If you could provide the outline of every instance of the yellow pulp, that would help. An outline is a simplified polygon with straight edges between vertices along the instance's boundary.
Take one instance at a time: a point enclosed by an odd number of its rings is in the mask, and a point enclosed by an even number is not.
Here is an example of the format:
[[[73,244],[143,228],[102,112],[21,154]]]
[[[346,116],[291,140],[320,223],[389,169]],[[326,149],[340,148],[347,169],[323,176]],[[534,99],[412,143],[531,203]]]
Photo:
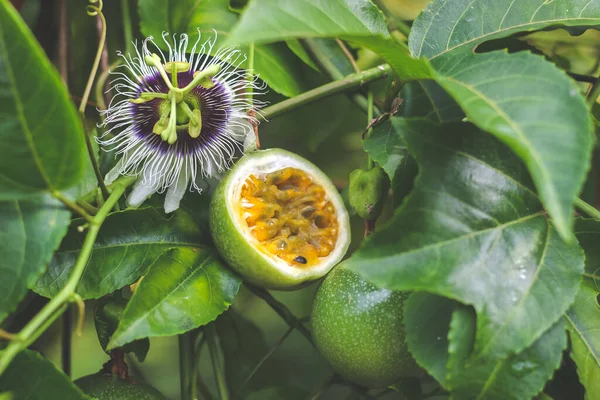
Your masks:
[[[285,168],[265,175],[262,179],[252,175],[247,178],[241,192],[241,216],[246,222],[251,233],[264,246],[260,250],[283,259],[290,265],[299,267],[319,264],[319,258],[328,256],[335,247],[338,234],[338,224],[334,206],[327,198],[325,190],[301,170],[293,168]]]

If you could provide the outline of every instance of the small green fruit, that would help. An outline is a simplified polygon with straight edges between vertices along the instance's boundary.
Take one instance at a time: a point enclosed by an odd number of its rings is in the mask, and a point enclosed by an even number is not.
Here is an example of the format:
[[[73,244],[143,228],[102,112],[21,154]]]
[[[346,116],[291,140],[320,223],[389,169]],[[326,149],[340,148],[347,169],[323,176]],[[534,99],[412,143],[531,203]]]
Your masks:
[[[380,289],[369,283],[357,274],[344,268],[342,263],[326,277],[316,295],[311,317],[314,339],[318,349],[340,375],[363,386],[377,388],[391,385],[403,377],[421,375],[420,370],[409,352],[405,339],[405,330],[403,324],[403,304],[409,294],[405,292],[395,292],[385,289]]]
[[[295,289],[328,273],[343,257],[348,247],[350,239],[349,217],[340,194],[327,176],[314,165],[298,155],[279,149],[269,149],[246,154],[224,177],[216,188],[210,204],[210,229],[216,248],[229,266],[250,282],[258,286],[270,289]]]
[[[349,203],[355,210],[360,217],[366,220],[376,220],[381,213],[389,184],[387,176],[381,167],[376,166],[368,170],[357,169],[350,174],[349,181]]]
[[[85,393],[91,397],[101,400],[167,400],[158,390],[147,384],[142,382],[133,383],[110,374],[98,373],[77,379],[74,383]]]

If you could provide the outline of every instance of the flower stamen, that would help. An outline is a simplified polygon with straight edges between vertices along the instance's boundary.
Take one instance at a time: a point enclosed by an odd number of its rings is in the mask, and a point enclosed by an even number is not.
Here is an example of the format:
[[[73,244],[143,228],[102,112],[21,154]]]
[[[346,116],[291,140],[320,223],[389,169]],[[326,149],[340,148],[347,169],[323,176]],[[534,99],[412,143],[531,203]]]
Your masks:
[[[127,73],[118,72],[112,86],[117,94],[105,112],[103,127],[109,128],[99,141],[104,146],[115,149],[122,157],[106,177],[106,183],[111,183],[120,175],[135,175],[140,177],[127,200],[129,207],[137,207],[153,193],[166,191],[164,207],[167,214],[177,209],[187,189],[199,192],[206,186],[205,180],[217,178],[230,167],[236,154],[244,150],[247,138],[252,135],[252,124],[256,122],[254,115],[248,114],[247,110],[259,108],[262,103],[243,94],[249,89],[259,95],[265,87],[264,83],[259,84],[258,78],[246,79],[247,74],[239,70],[246,58],[240,50],[230,47],[213,51],[217,36],[202,43],[199,36],[191,51],[187,51],[188,35],[181,35],[180,41],[169,42],[169,35],[165,33],[163,39],[169,51],[167,55],[150,37],[143,41],[141,48],[136,49],[136,56],[122,55]],[[149,51],[151,45],[156,51]]]

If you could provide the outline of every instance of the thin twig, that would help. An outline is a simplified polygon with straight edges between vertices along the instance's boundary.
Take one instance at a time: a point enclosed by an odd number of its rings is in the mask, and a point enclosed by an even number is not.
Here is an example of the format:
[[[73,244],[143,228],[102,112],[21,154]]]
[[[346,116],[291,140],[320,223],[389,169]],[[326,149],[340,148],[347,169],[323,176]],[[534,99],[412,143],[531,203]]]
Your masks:
[[[371,82],[382,79],[391,73],[391,68],[386,63],[377,67],[366,70],[358,74],[350,75],[342,79],[329,83],[306,92],[299,95],[263,109],[261,114],[265,121],[320,99],[332,96],[339,93],[355,90]]]
[[[229,400],[229,394],[224,375],[220,363],[219,354],[216,341],[216,335],[217,337],[215,326],[212,324],[208,324],[210,325],[205,326],[205,334],[206,336],[213,369],[220,397],[221,400]]]
[[[587,98],[588,103],[590,107],[594,105],[596,103],[597,99],[600,95],[600,78],[599,76],[590,87],[588,91]]]
[[[244,381],[239,390],[240,394],[242,391],[250,381],[263,364],[277,351],[289,336],[293,332],[295,327],[289,327],[289,328],[280,339],[277,344],[270,349],[259,361],[252,370]]]
[[[360,70],[354,58],[347,47],[344,43],[343,41],[338,38],[335,38],[336,42],[343,52],[347,59],[351,65],[355,73],[360,73]]]
[[[333,82],[344,78],[345,76],[332,61],[329,55],[322,52],[320,46],[316,43],[314,39],[300,39],[300,43],[311,59],[314,62],[321,72],[328,76]],[[356,93],[347,93],[348,98],[353,102],[361,109],[366,112],[367,108],[367,100],[363,93],[356,92]],[[349,57],[353,60],[352,55],[348,53],[345,57]],[[341,51],[345,51],[343,47]]]
[[[180,389],[180,394],[181,400],[193,400],[195,394],[195,390],[192,386],[192,379],[195,373],[194,362],[194,331],[190,331],[179,335],[179,345]]]
[[[254,294],[265,301],[288,325],[290,328],[297,329],[314,347],[314,343],[310,332],[300,321],[287,307],[287,306],[277,300],[266,290],[246,283],[246,287]]]
[[[65,375],[69,377],[71,376],[71,362],[72,334],[71,330],[72,322],[72,310],[68,307],[63,316],[62,322],[61,353],[61,357],[62,369]]]

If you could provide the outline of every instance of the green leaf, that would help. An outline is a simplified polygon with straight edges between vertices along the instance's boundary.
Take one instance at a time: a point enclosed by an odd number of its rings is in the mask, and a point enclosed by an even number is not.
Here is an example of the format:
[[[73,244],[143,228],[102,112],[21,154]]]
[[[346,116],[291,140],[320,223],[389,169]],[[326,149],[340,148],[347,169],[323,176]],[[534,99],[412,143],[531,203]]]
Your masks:
[[[0,322],[14,309],[25,294],[27,288],[33,286],[37,280],[43,273],[54,252],[67,230],[71,213],[64,210],[63,206],[48,195],[42,195],[30,200],[8,201],[0,202],[0,253],[3,257],[0,266]]]
[[[574,232],[579,242],[585,253],[585,269],[584,276],[596,289],[600,288],[600,248],[597,243],[600,239],[600,220],[578,218],[575,222]]]
[[[234,398],[246,398],[250,392],[287,383],[290,379],[286,365],[282,365],[273,358],[267,359],[257,371],[253,371],[270,350],[267,344],[262,331],[252,322],[246,319],[235,310],[229,310],[217,319],[215,323],[224,357],[225,372],[228,386]],[[252,372],[252,378],[246,382]]]
[[[103,350],[108,354],[110,354],[107,347],[111,337],[116,330],[121,319],[128,301],[121,297],[119,292],[113,297],[105,297],[94,307],[94,322],[98,339]],[[148,337],[127,344],[121,349],[125,352],[133,352],[141,363],[144,361],[149,350],[150,344]]]
[[[484,130],[493,133],[510,146],[527,164],[542,200],[563,238],[570,238],[572,230],[572,205],[581,188],[590,163],[592,144],[592,124],[583,99],[576,85],[553,65],[529,53],[508,54],[504,52],[474,54],[474,48],[485,41],[501,38],[515,33],[560,26],[594,26],[600,24],[600,7],[589,0],[537,0],[529,1],[497,0],[492,8],[485,0],[459,0],[451,3],[444,0],[434,0],[414,22],[409,39],[409,46],[414,57],[428,57],[439,74],[436,79],[462,107],[470,120]]]
[[[586,389],[586,399],[597,399],[600,393],[600,338],[597,333],[600,329],[600,307],[597,300],[598,292],[592,288],[586,285],[581,285],[581,288],[572,306],[567,312],[565,316],[571,344],[571,357],[576,364],[580,381]]]
[[[195,247],[209,242],[208,233],[200,231],[188,212],[179,209],[171,216],[166,217],[154,208],[144,208],[135,210],[128,210],[111,214],[105,220],[93,248],[91,256],[77,289],[77,293],[85,299],[99,298],[137,280],[164,251],[174,248]],[[68,233],[52,261],[45,275],[40,278],[33,288],[37,293],[47,297],[54,297],[65,284],[76,261],[87,232],[81,232],[77,229],[85,222],[81,219],[77,219],[72,222]]]
[[[29,350],[24,350],[18,354],[9,367],[0,377],[0,393],[5,392],[11,392],[15,400],[23,399],[34,400],[92,400],[78,388],[61,372],[54,365],[54,364],[37,353]]]
[[[11,200],[25,198],[39,191],[64,189],[77,183],[81,175],[86,157],[81,125],[77,112],[71,103],[69,95],[60,78],[34,37],[20,17],[8,1],[0,1],[0,186],[0,200]]]
[[[407,162],[408,158],[408,153],[406,148],[400,135],[395,132],[392,122],[388,120],[376,126],[368,137],[363,142],[364,149],[372,158],[376,162],[381,166],[388,175],[391,181],[394,179],[397,170],[402,169]]]
[[[369,0],[347,0],[331,1],[307,0],[283,1],[273,0],[252,0],[227,41],[232,44],[263,43],[299,38],[324,37],[339,37],[369,48],[387,61],[402,79],[430,78],[432,73],[427,62],[411,58],[408,49],[390,38],[382,12]]]
[[[432,59],[450,53],[466,49],[471,50],[482,42],[508,36],[520,32],[528,32],[552,27],[567,26],[600,26],[600,5],[592,0],[530,0],[526,1],[504,0],[494,0],[493,7],[488,0],[433,0],[413,23],[409,39],[409,46],[412,54],[417,57],[425,57]]]
[[[475,335],[476,325],[476,318],[474,312],[468,307],[458,307],[453,314],[449,336],[448,387],[454,399],[516,400],[529,399],[541,391],[546,383],[560,364],[563,351],[567,344],[564,322],[562,318],[528,348],[519,354],[502,359],[497,359],[493,357],[469,357]]]
[[[141,29],[144,35],[160,38],[163,32],[178,33],[185,33],[189,35],[191,45],[195,42],[199,31],[206,39],[213,36],[216,30],[218,36],[218,41],[212,53],[213,55],[224,42],[238,19],[238,15],[229,8],[229,0],[186,0],[183,5],[181,1],[169,0],[140,0],[139,9]],[[255,53],[254,70],[260,74],[261,79],[268,83],[271,88],[285,96],[292,97],[301,93],[304,89],[301,84],[299,62],[295,62],[293,54],[283,43],[276,45],[263,45],[255,46]],[[162,39],[158,39],[157,44],[163,47]],[[242,67],[246,66],[245,62]]]
[[[473,54],[469,51],[461,54],[451,53],[433,63],[439,74],[437,80],[454,98],[463,109],[470,120],[482,129],[495,135],[524,160],[532,176],[542,200],[562,237],[568,238],[572,230],[572,214],[573,202],[580,191],[589,168],[593,143],[593,129],[584,100],[575,84],[559,69],[539,56],[524,52],[512,54],[497,52],[482,54]]]
[[[473,356],[487,356],[497,359],[526,349],[566,311],[576,295],[584,263],[582,251],[577,244],[563,242],[544,214],[523,165],[507,148],[492,137],[475,129],[469,124],[450,124],[438,126],[427,121],[394,119],[393,123],[403,132],[406,145],[420,166],[420,173],[412,193],[388,224],[367,238],[361,248],[348,260],[348,268],[361,274],[378,286],[396,290],[419,290],[454,299],[475,308],[477,315],[477,335]]]
[[[421,80],[409,82],[403,86],[399,96],[404,100],[399,115],[405,117],[429,119],[434,122],[449,122],[462,120],[465,116],[464,112],[447,92],[434,81],[430,80]]]
[[[382,37],[390,37],[381,11],[369,0],[339,0],[335,1],[301,0],[292,1],[264,0],[251,0],[240,21],[229,40],[233,42],[265,42],[303,37],[348,36],[365,36],[378,35]]]
[[[107,348],[112,349],[141,338],[155,336],[169,336],[182,333],[212,321],[229,307],[241,283],[240,279],[221,264],[212,249],[182,248],[171,250],[163,254],[154,262],[129,301],[120,323]]]
[[[353,66],[339,44],[334,39],[324,38],[305,38],[304,41],[314,53],[320,56],[320,62],[329,64],[325,68],[329,71],[334,79],[338,79],[356,72]],[[289,40],[287,43],[288,47],[309,66],[317,71],[321,70],[316,66],[302,45],[299,40]]]
[[[411,353],[419,365],[427,370],[442,386],[446,386],[446,366],[448,358],[448,332],[453,310],[456,305],[454,301],[438,296],[422,292],[411,293],[404,306],[404,323],[406,331],[406,340]]]

